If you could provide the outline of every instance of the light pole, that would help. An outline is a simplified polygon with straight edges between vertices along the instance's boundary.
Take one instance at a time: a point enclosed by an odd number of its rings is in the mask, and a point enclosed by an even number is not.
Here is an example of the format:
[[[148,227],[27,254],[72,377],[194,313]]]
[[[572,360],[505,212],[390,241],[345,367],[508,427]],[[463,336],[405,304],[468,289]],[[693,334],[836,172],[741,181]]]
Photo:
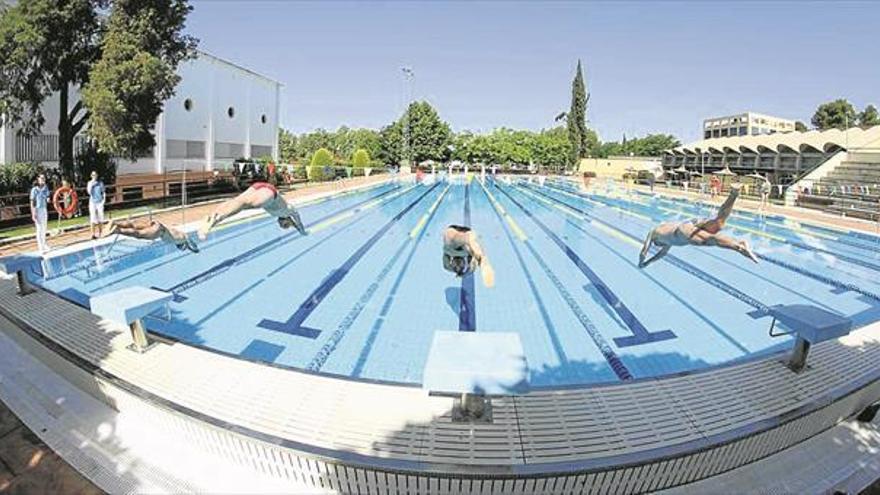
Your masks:
[[[412,159],[411,154],[410,131],[410,117],[409,113],[412,96],[412,87],[415,76],[415,74],[411,67],[404,66],[400,68],[404,78],[405,121],[404,134],[404,158],[409,166],[411,166]]]

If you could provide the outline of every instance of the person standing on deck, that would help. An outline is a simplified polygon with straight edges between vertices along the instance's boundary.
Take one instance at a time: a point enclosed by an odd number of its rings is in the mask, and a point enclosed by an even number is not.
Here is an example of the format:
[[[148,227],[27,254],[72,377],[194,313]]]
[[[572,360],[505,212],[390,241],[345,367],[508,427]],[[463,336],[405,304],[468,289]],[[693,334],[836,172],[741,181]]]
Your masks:
[[[769,201],[769,196],[771,192],[772,186],[768,179],[765,177],[760,187],[760,196],[761,198],[759,207],[759,211],[763,212],[768,205]]]
[[[47,231],[49,190],[46,184],[45,174],[39,174],[36,183],[32,188],[29,195],[29,200],[32,219],[35,225],[37,245],[40,255],[44,254],[50,250],[46,240]]]
[[[475,272],[479,268],[484,286],[490,288],[494,286],[494,270],[477,240],[475,232],[467,226],[451,225],[445,229],[443,236],[443,268],[454,273],[459,277]]]
[[[220,222],[246,209],[263,209],[270,215],[277,218],[279,226],[284,229],[295,227],[303,235],[308,235],[297,210],[285,200],[271,184],[264,182],[256,182],[238,196],[223,203],[211,214],[205,220],[198,233],[200,239],[205,240],[210,230]]]
[[[95,239],[102,236],[102,227],[104,220],[105,186],[103,182],[99,179],[97,172],[93,170],[90,176],[91,177],[86,187],[89,198],[89,210],[91,239]]]
[[[741,185],[731,186],[730,194],[714,219],[694,219],[677,223],[662,223],[650,231],[645,240],[639,258],[639,267],[643,268],[666,255],[673,246],[683,246],[687,245],[702,246],[715,246],[736,251],[756,263],[759,261],[745,240],[739,240],[719,234],[732,212],[734,203],[739,194]],[[661,249],[652,257],[647,259],[652,243]]]

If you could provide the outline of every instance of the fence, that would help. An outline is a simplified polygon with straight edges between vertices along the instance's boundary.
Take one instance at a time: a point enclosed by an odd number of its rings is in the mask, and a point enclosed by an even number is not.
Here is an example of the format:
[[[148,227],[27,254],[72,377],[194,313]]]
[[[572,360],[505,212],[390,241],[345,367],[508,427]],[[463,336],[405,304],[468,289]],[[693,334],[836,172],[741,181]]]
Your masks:
[[[254,182],[269,180],[285,193],[298,185],[308,181],[305,167],[287,167],[279,166],[274,177],[267,179],[266,174],[248,170],[239,173],[221,172],[168,172],[162,175],[119,176],[115,184],[105,184],[105,207],[107,211],[128,209],[140,207],[167,208],[233,196],[246,189]],[[0,229],[31,223],[29,191],[0,197]],[[74,188],[79,199],[79,205],[74,217],[88,214],[88,193],[83,185]],[[324,182],[348,177],[350,171],[343,167],[326,167],[333,172],[324,174]],[[58,220],[58,214],[49,207],[50,220]],[[384,173],[385,169],[374,169],[373,174]]]

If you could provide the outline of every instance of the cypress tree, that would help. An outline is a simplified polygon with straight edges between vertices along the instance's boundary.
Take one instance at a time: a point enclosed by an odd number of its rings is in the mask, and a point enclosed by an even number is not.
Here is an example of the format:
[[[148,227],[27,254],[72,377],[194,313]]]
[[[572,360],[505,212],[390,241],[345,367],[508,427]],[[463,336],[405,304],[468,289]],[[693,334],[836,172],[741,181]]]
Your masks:
[[[582,71],[581,60],[578,61],[575,77],[572,83],[572,88],[571,105],[567,120],[569,139],[571,146],[569,161],[569,165],[573,166],[577,166],[579,159],[587,155],[587,138],[586,115],[587,102],[589,98],[586,92]]]

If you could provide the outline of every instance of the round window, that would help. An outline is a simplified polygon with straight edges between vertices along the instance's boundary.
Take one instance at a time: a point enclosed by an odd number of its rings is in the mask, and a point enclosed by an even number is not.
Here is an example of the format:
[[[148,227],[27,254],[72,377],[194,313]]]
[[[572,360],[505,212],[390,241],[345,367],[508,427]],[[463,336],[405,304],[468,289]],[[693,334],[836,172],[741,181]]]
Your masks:
[[[230,106],[227,110],[227,114],[229,118],[233,118],[235,113],[235,112],[234,108]]]
[[[265,114],[261,115],[261,122],[262,124],[266,124],[267,120],[267,118]]]
[[[191,111],[192,107],[193,107],[193,103],[191,99],[187,98],[184,102],[184,107],[186,111]]]

